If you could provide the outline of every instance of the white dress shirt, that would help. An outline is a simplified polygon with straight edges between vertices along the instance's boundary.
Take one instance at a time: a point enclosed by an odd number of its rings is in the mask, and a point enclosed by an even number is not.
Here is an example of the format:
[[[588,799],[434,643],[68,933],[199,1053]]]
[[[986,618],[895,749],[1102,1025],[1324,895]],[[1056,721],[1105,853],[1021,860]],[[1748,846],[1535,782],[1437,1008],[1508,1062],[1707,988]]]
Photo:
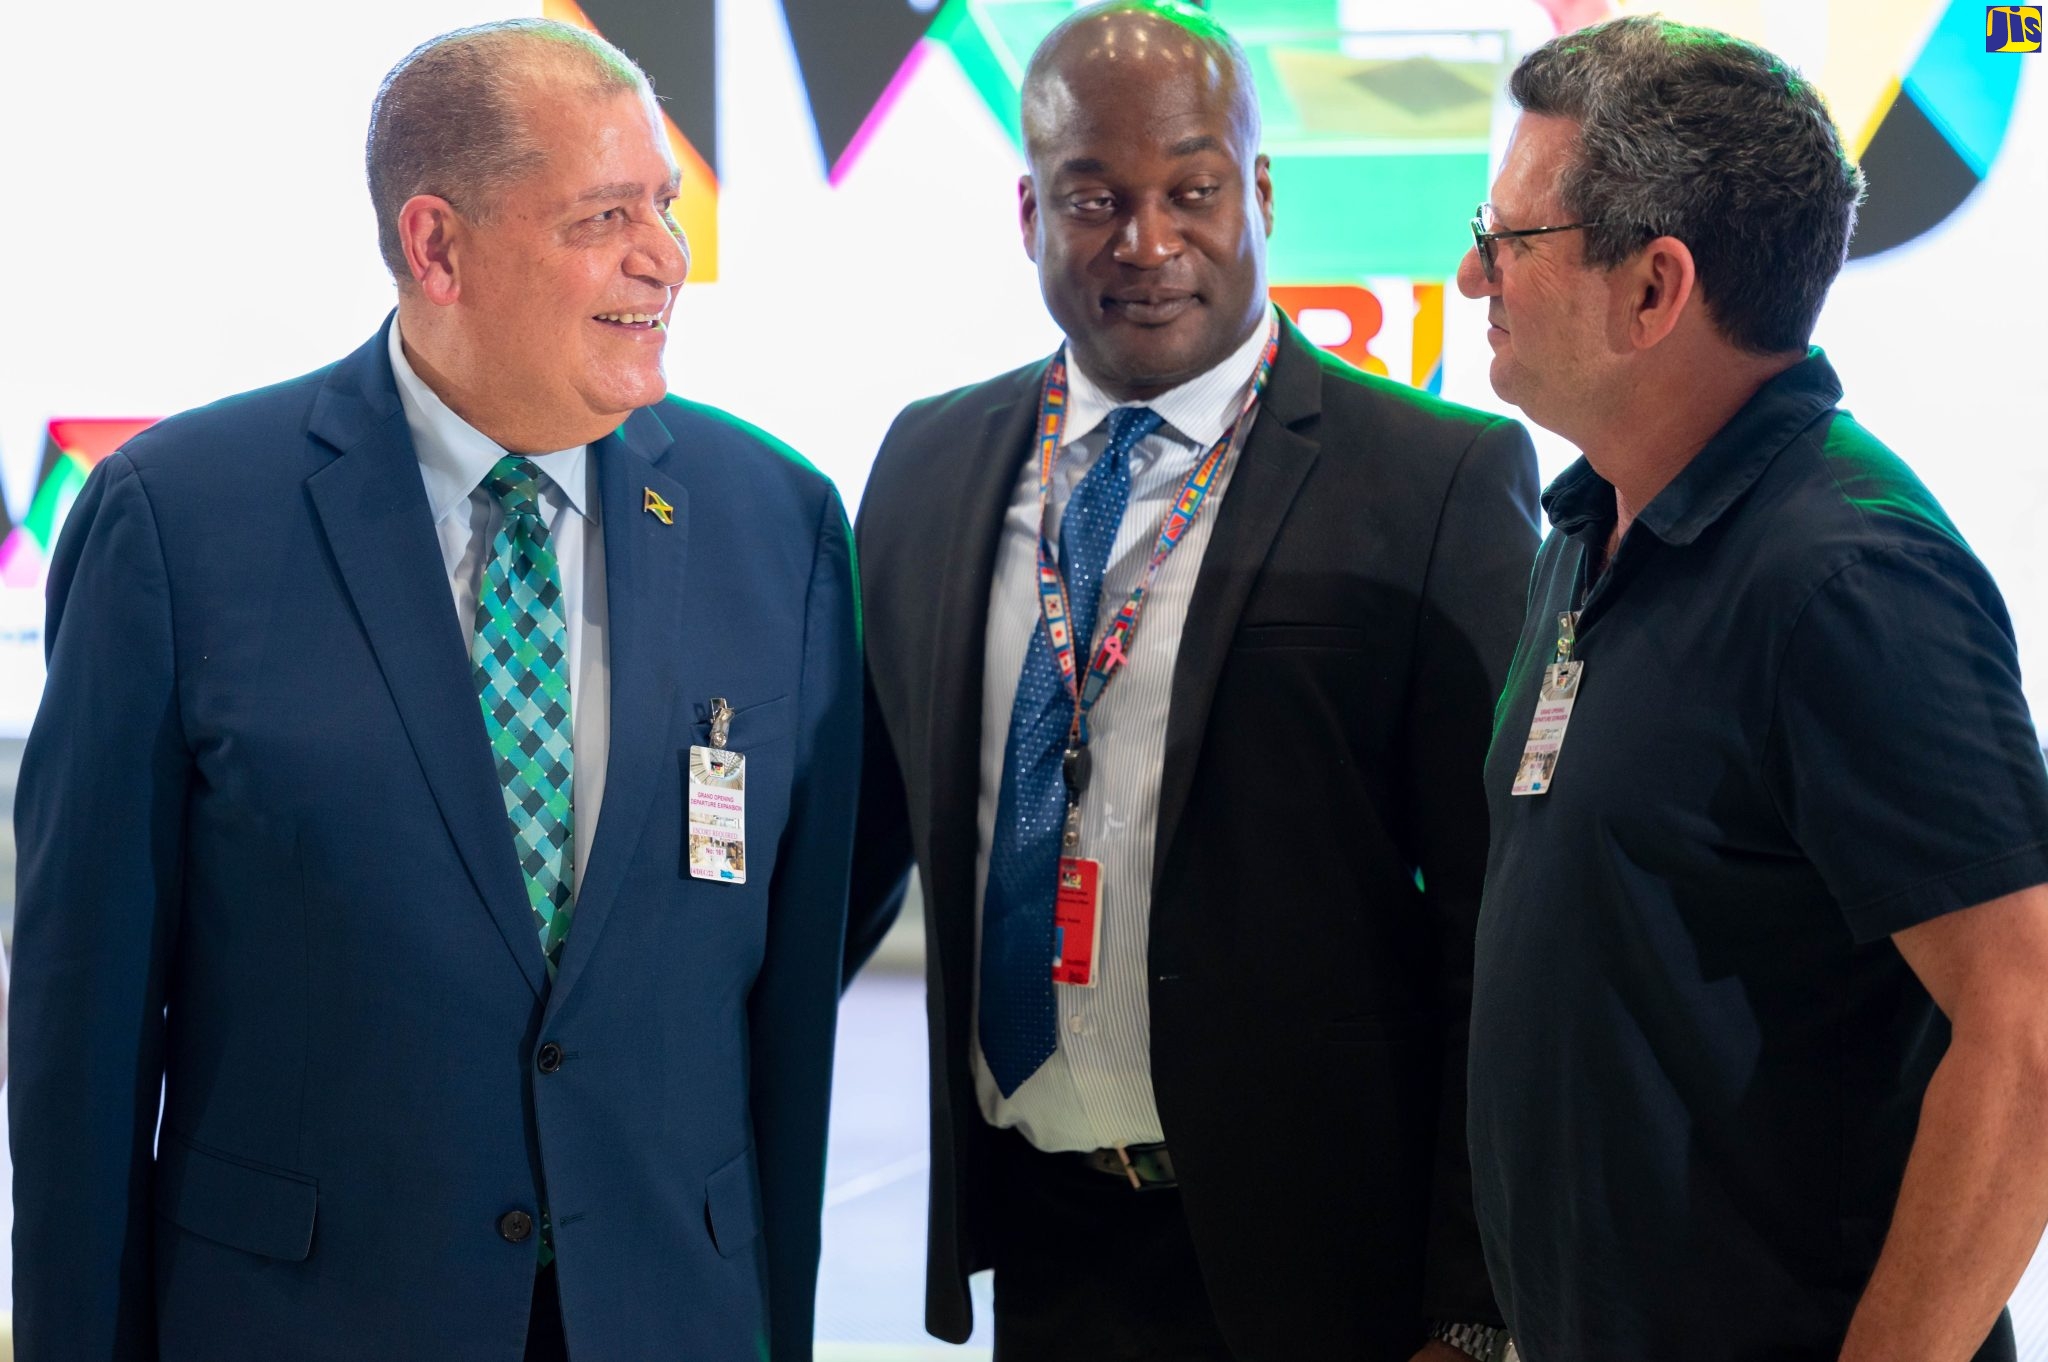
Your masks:
[[[599,816],[608,753],[609,701],[606,595],[602,536],[587,445],[530,457],[540,471],[538,498],[562,578],[571,694],[573,879],[580,890]],[[482,578],[504,517],[500,503],[484,484],[491,470],[508,452],[455,413],[414,371],[405,356],[396,318],[388,335],[390,357],[432,515],[465,648],[473,642]]]
[[[981,1114],[994,1126],[1016,1128],[1041,1151],[1079,1151],[1163,1139],[1149,1067],[1148,940],[1157,817],[1172,676],[1192,591],[1242,444],[1150,588],[1126,661],[1091,710],[1091,776],[1081,799],[1081,856],[1101,861],[1101,949],[1093,988],[1057,985],[1058,1047],[1042,1068],[1004,1099],[982,1054],[978,1038],[980,921],[1011,714],[1027,647],[1041,620],[1036,568],[1039,511],[1037,459],[1025,458],[1004,521],[988,607],[978,817],[975,1038],[972,1059]],[[1149,560],[1163,519],[1188,473],[1238,414],[1269,333],[1263,326],[1213,369],[1150,401],[1118,403],[1069,358],[1067,413],[1050,496],[1048,540],[1057,546],[1059,517],[1070,494],[1108,444],[1107,415],[1118,406],[1149,406],[1165,423],[1131,452],[1131,495],[1105,570],[1093,645],[1135,587]]]

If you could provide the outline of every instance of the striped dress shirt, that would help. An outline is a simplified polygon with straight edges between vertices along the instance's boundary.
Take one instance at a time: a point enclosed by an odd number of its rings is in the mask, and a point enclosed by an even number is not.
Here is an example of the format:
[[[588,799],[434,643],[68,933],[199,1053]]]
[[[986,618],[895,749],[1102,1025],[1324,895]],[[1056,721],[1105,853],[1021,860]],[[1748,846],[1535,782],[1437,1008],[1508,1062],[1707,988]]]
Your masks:
[[[1081,802],[1081,856],[1101,861],[1101,948],[1094,987],[1057,986],[1058,1044],[1052,1057],[1007,1099],[1002,1096],[975,1039],[973,1067],[981,1114],[994,1126],[1016,1129],[1041,1151],[1079,1151],[1163,1140],[1149,1066],[1148,942],[1157,816],[1172,675],[1192,592],[1242,445],[1210,491],[1203,510],[1154,579],[1126,661],[1091,711],[1091,777]],[[1137,584],[1151,555],[1162,519],[1189,472],[1235,417],[1252,381],[1268,332],[1263,324],[1235,352],[1209,371],[1146,403],[1118,403],[1068,357],[1069,401],[1050,499],[1048,539],[1058,544],[1059,517],[1070,494],[1109,442],[1106,418],[1117,406],[1150,406],[1165,422],[1132,452],[1130,498],[1105,571],[1095,641]],[[1009,724],[1024,657],[1041,615],[1035,572],[1039,510],[1037,460],[1025,458],[1003,524],[988,607],[978,812],[976,951]]]

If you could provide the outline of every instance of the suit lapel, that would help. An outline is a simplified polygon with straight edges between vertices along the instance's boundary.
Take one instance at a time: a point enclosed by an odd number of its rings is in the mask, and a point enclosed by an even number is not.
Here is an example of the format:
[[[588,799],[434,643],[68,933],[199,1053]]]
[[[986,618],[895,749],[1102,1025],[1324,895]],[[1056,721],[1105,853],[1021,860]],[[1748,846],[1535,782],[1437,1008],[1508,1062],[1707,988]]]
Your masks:
[[[933,696],[928,749],[932,756],[930,817],[934,896],[961,907],[932,913],[939,935],[941,969],[959,984],[948,996],[959,998],[956,1026],[965,1025],[973,964],[974,901],[988,605],[1003,524],[1022,463],[1030,447],[1037,416],[1036,396],[1044,369],[1030,370],[1029,385],[987,411],[980,430],[949,455],[963,474],[947,504],[954,509],[954,530],[946,557],[946,575],[934,621]]]
[[[467,650],[446,589],[446,576],[416,458],[381,331],[378,337],[332,370],[315,402],[308,430],[341,454],[310,477],[306,484],[326,539],[446,826],[485,905],[530,985],[539,993],[545,986],[544,964],[507,824],[501,788],[488,747]]]
[[[674,442],[653,407],[632,413],[618,431],[593,445],[605,571],[610,709],[610,728],[601,815],[549,1003],[548,1016],[558,1010],[580,977],[613,908],[662,778],[680,780],[670,723],[681,680],[690,529],[689,496],[684,486],[655,465]],[[672,524],[647,511],[649,490],[669,504]]]
[[[1320,413],[1321,371],[1317,353],[1283,315],[1281,344],[1253,429],[1229,483],[1195,584],[1172,680],[1155,846],[1153,903],[1159,903],[1158,885],[1185,805],[1218,681],[1249,592],[1320,450],[1314,433]]]

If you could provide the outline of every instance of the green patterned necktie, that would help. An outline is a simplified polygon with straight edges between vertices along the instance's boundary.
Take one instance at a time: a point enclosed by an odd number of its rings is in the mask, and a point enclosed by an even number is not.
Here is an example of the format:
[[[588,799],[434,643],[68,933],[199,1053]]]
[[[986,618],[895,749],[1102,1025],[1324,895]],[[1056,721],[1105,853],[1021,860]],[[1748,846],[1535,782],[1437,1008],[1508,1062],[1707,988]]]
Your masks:
[[[480,595],[472,651],[476,684],[517,852],[551,980],[573,915],[573,772],[571,702],[565,614],[560,570],[537,499],[537,468],[527,457],[507,456],[494,466],[484,485],[503,507],[504,523],[496,537]]]

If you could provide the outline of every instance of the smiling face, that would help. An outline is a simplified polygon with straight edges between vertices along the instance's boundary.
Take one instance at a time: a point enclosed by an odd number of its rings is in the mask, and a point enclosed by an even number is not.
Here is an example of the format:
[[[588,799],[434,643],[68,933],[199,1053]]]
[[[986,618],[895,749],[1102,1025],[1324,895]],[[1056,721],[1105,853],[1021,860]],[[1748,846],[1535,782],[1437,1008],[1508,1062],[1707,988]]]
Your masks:
[[[1043,297],[1083,370],[1124,401],[1152,397],[1211,369],[1248,337],[1266,315],[1265,241],[1272,227],[1272,193],[1266,158],[1256,154],[1256,114],[1223,53],[1156,14],[1112,12],[1078,25],[1061,40],[1045,78],[1027,93],[1025,116],[1031,173],[1020,182],[1020,217],[1026,251],[1038,266]]]
[[[1618,330],[1626,311],[1616,291],[1625,285],[1621,275],[1584,264],[1584,234],[1574,231],[1495,242],[1495,280],[1487,281],[1474,249],[1468,249],[1456,277],[1465,296],[1488,299],[1488,338],[1494,352],[1489,376],[1496,393],[1539,424],[1569,437],[1588,428],[1623,390],[1615,385],[1616,367],[1628,354]],[[1525,114],[1519,120],[1493,191],[1492,203],[1498,226],[1506,231],[1576,222],[1563,204],[1557,187],[1576,143],[1577,125],[1562,118]]]
[[[454,292],[449,305],[461,332],[463,416],[509,449],[536,453],[588,442],[612,430],[631,410],[662,400],[667,388],[661,360],[670,313],[688,268],[687,248],[670,214],[679,178],[657,115],[648,99],[632,92],[599,96],[539,83],[527,104],[527,128],[545,153],[539,166],[506,189],[483,222],[458,218],[449,251]]]

